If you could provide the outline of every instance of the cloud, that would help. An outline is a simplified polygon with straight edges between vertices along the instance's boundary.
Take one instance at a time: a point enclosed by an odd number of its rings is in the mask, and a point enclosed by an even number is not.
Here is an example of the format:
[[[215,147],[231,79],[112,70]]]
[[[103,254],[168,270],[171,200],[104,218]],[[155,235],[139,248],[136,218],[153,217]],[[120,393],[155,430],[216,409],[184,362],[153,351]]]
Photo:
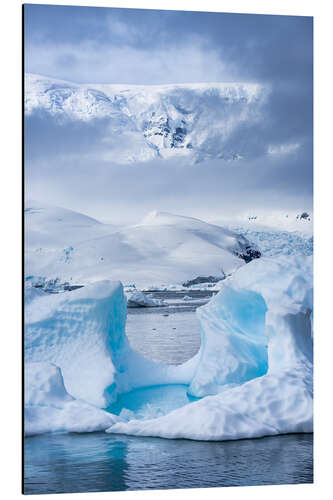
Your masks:
[[[74,209],[98,218],[115,222],[135,223],[149,211],[155,209],[210,219],[217,219],[242,213],[278,210],[287,212],[291,210],[311,210],[312,198],[312,171],[311,148],[304,146],[289,155],[267,155],[265,150],[247,159],[231,162],[221,160],[207,161],[190,166],[185,159],[167,160],[158,159],[128,165],[115,163],[110,143],[104,140],[108,124],[102,119],[93,125],[82,122],[74,126],[70,122],[58,125],[46,115],[27,118],[26,179],[27,197]]]
[[[68,79],[75,82],[102,83],[149,84],[194,82],[210,82],[230,80],[230,72],[219,58],[217,53],[212,49],[206,50],[200,41],[193,41],[180,47],[175,46],[168,48],[152,48],[148,55],[146,50],[128,46],[117,47],[99,44],[93,41],[87,41],[76,45],[68,44],[54,45],[56,44],[29,45],[26,50],[26,65],[29,72],[51,76],[61,79]]]
[[[105,141],[107,123],[58,126],[42,117],[29,119],[29,133],[27,137],[27,188],[32,198],[41,198],[103,218],[110,218],[116,213],[119,219],[134,222],[152,208],[217,219],[228,212],[282,209],[310,210],[312,201],[312,134],[313,122],[312,75],[313,65],[312,42],[312,19],[303,17],[246,15],[189,12],[26,5],[25,10],[25,61],[27,71],[76,82],[95,83],[159,84],[168,83],[232,81],[254,82],[272,90],[257,123],[245,121],[228,137],[228,149],[247,153],[242,160],[235,162],[211,161],[190,167],[179,161],[156,160],[134,165],[117,165],[112,162],[112,142]],[[140,171],[140,182],[136,181]]]
[[[292,143],[288,144],[270,145],[269,145],[267,150],[268,154],[273,155],[282,155],[294,153],[299,149],[300,145],[299,143]]]

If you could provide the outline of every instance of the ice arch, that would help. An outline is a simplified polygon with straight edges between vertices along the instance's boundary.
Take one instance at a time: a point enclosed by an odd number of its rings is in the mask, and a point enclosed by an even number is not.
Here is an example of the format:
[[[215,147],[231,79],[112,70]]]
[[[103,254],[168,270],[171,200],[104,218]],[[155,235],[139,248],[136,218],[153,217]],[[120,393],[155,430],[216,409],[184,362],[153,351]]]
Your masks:
[[[142,421],[136,420],[115,423],[106,432],[169,438],[184,438],[202,440],[222,440],[248,438],[295,432],[313,432],[312,350],[312,258],[286,258],[276,260],[261,259],[241,268],[226,284],[216,298],[201,309],[199,313],[206,339],[217,339],[217,332],[223,333],[220,340],[225,343],[225,333],[230,329],[232,342],[227,347],[233,347],[233,342],[239,343],[240,337],[235,326],[247,325],[241,320],[248,315],[241,305],[244,297],[250,297],[249,290],[256,293],[251,297],[258,300],[259,310],[264,307],[260,297],[264,300],[267,308],[266,319],[266,333],[268,337],[268,373],[243,382],[234,379],[235,385],[224,384],[233,371],[223,369],[224,359],[216,358],[210,366],[208,359],[214,360],[214,341],[211,350],[204,347],[197,370],[193,379],[196,383],[195,390],[204,394],[206,390],[221,390],[217,395],[204,397],[200,400],[161,417]],[[228,304],[229,295],[233,297],[231,311]],[[209,371],[203,370],[200,378],[203,362]],[[260,321],[256,320],[251,324],[260,326]],[[260,361],[256,366],[265,369]],[[232,358],[237,351],[231,349]],[[237,361],[233,366],[237,372]]]
[[[121,283],[99,282],[66,294],[49,295],[31,290],[26,320],[25,359],[30,362],[49,362],[61,367],[66,391],[73,397],[99,407],[105,407],[121,393],[137,388],[165,384],[188,384],[191,394],[202,396],[201,400],[170,412],[162,417],[146,420],[119,421],[106,425],[109,432],[172,438],[209,439],[236,439],[242,437],[255,437],[286,432],[308,432],[312,430],[312,262],[310,258],[299,260],[289,257],[276,260],[262,258],[239,269],[232,277],[227,279],[219,294],[197,312],[202,329],[202,343],[199,354],[179,367],[168,366],[148,360],[131,349],[125,334],[126,308]],[[38,429],[38,417],[41,407],[50,403],[33,400],[35,408],[35,429]],[[95,427],[100,429],[102,420],[100,414]],[[38,377],[34,377],[35,390],[38,390]],[[31,379],[28,374],[26,380],[28,390]],[[95,430],[90,422],[88,430]],[[60,430],[51,426],[48,430]],[[268,355],[266,348],[268,335]]]

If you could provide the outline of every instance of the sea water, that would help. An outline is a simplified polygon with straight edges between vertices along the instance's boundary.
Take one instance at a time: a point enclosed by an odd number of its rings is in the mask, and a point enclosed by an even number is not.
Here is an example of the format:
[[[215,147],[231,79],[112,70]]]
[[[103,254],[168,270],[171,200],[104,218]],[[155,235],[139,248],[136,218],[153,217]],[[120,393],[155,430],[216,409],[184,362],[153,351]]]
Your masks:
[[[42,435],[26,439],[25,450],[25,493],[47,493],[80,492],[211,487],[228,486],[308,483],[313,482],[312,463],[312,434],[299,434],[233,441],[219,442],[202,442],[186,440],[171,440],[155,438],[122,436],[103,433],[85,434]]]
[[[312,462],[312,434],[302,434],[223,442],[204,442],[115,435],[103,433],[65,434],[36,436],[25,439],[24,493],[49,493],[181,488],[189,488],[248,485],[309,483],[313,481]],[[195,313],[196,308],[209,300],[208,293],[192,293],[193,301],[183,301],[184,293],[162,292],[157,296],[166,300],[166,307],[128,309],[127,334],[132,347],[150,359],[170,364],[180,364],[191,358],[200,349],[200,329]],[[187,385],[167,385],[137,389],[121,396],[107,410],[113,413],[138,418],[153,418],[165,414],[174,409],[191,403],[195,400],[187,395]]]

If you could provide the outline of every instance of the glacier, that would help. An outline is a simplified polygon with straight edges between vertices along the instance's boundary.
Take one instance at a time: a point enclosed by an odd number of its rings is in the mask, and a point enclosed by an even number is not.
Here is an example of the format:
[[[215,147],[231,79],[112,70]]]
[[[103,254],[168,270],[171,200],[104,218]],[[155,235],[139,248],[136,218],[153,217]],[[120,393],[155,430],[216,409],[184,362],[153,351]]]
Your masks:
[[[294,432],[312,432],[313,409],[312,378],[312,257],[287,256],[272,259],[268,257],[257,259],[242,267],[222,282],[220,292],[207,304],[196,310],[201,328],[201,346],[199,352],[190,360],[179,366],[166,365],[146,359],[131,348],[125,334],[126,302],[121,284],[108,281],[96,282],[74,291],[57,294],[48,294],[41,289],[27,288],[25,346],[27,404],[25,415],[27,433],[76,430],[72,425],[75,420],[77,433],[96,429],[133,435],[204,440],[222,440],[257,437]],[[188,394],[201,398],[156,418],[136,418],[135,414],[117,417],[103,410],[120,396],[138,388],[186,384]],[[79,409],[82,404],[89,405],[79,418]],[[52,424],[48,427],[43,421],[49,414]],[[89,416],[95,416],[95,428]],[[68,415],[68,426],[64,425]]]

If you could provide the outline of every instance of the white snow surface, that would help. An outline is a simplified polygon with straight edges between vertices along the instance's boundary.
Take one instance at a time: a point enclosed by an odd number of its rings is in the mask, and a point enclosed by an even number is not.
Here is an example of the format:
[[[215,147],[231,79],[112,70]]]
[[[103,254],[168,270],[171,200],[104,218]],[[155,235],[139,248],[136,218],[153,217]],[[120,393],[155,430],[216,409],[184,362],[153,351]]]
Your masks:
[[[71,282],[82,284],[107,279],[120,280],[124,283],[135,283],[138,288],[147,288],[153,283],[181,283],[199,276],[220,276],[222,272],[229,273],[244,265],[244,261],[235,254],[243,253],[249,242],[246,238],[230,230],[201,221],[197,219],[160,212],[152,212],[136,225],[117,228],[108,224],[103,224],[87,216],[65,209],[49,206],[43,203],[27,201],[25,212],[25,220],[26,238],[25,253],[26,275],[59,278],[61,282]]]
[[[188,160],[197,162],[210,158],[237,159],[242,155],[227,144],[232,133],[245,123],[252,124],[260,120],[262,106],[266,99],[269,89],[255,83],[203,83],[143,86],[114,84],[77,84],[34,74],[25,74],[25,112],[27,116],[39,112],[43,112],[60,122],[66,120],[88,122],[92,120],[107,120],[105,138],[112,150],[109,157],[121,164],[149,160],[160,157],[186,156]]]
[[[206,305],[197,310],[202,329],[202,344],[199,354],[199,361],[190,387],[192,392],[202,395],[216,393],[158,418],[115,423],[106,432],[169,438],[184,438],[200,440],[223,440],[258,437],[295,432],[312,432],[313,424],[312,366],[312,257],[282,257],[274,260],[267,258],[256,260],[240,269],[226,281],[219,294]],[[264,354],[265,336],[268,337],[267,373],[256,377],[255,370],[264,369],[265,358]],[[263,332],[265,307],[267,308]]]
[[[25,363],[25,393],[24,397],[25,429],[25,435],[27,436],[52,432],[92,432],[104,430],[112,424],[120,420],[118,417],[100,409],[82,400],[73,398],[66,390],[62,374],[60,368],[51,363],[44,362],[42,363]]]

